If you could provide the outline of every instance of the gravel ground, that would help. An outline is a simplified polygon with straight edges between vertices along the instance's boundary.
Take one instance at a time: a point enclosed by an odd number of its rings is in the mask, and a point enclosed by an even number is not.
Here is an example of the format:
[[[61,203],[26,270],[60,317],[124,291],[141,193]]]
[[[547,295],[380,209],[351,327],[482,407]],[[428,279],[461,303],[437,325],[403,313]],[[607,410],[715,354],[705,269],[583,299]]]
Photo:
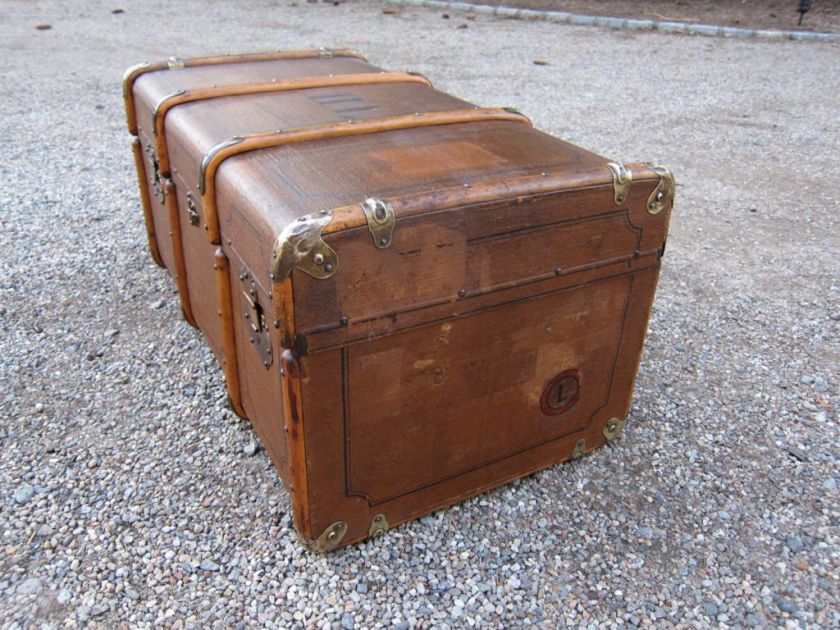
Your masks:
[[[838,459],[840,181],[840,47],[830,44],[774,43],[621,32],[481,17],[468,22],[421,9],[383,16],[381,4],[295,5],[285,2],[142,2],[114,15],[115,2],[0,2],[0,155],[0,309],[2,398],[0,402],[0,624],[4,627],[427,627],[618,626],[837,627],[840,622],[840,467]],[[629,425],[616,445],[389,532],[385,537],[326,556],[311,555],[298,544],[290,525],[288,497],[251,430],[226,409],[223,376],[198,333],[182,321],[173,284],[147,254],[119,86],[122,68],[146,58],[327,44],[359,48],[384,67],[422,71],[442,88],[482,104],[519,106],[542,128],[620,160],[654,159],[671,165],[682,185]]]

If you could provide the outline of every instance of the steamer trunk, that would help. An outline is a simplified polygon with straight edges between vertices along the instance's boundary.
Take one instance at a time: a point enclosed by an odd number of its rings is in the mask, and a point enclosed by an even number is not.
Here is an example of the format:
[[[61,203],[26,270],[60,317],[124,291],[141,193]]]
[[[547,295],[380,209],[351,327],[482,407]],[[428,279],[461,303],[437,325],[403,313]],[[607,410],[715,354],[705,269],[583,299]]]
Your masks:
[[[366,538],[395,525],[600,446],[619,435],[627,415],[664,247],[674,190],[671,172],[652,164],[620,165],[533,129],[526,118],[513,110],[480,108],[436,90],[418,74],[383,72],[352,52],[315,50],[170,61],[138,66],[127,71],[124,88],[151,253],[176,279],[186,320],[200,328],[223,367],[233,408],[252,422],[292,496],[296,529],[312,548],[323,551]]]

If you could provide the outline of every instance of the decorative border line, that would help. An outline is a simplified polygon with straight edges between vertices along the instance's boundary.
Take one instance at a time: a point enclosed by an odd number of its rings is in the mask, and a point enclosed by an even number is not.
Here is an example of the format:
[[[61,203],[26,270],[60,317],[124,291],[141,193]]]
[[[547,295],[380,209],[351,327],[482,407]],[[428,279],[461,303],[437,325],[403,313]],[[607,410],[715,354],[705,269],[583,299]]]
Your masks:
[[[389,4],[402,5],[471,12],[515,19],[535,19],[579,26],[597,26],[611,28],[615,30],[641,30],[743,39],[754,38],[766,40],[787,40],[829,42],[840,42],[840,33],[776,30],[751,29],[694,23],[586,15],[561,12],[475,4],[464,2],[440,0],[385,0]]]

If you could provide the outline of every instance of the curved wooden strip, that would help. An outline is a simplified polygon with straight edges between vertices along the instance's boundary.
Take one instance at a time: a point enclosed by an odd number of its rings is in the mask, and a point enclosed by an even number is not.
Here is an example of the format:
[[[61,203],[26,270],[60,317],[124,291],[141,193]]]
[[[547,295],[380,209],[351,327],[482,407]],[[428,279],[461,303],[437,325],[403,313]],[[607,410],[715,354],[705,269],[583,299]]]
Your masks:
[[[200,167],[198,188],[202,196],[202,203],[210,242],[216,244],[220,243],[220,236],[215,196],[215,177],[220,164],[228,158],[242,153],[294,143],[384,132],[405,129],[486,121],[511,121],[531,124],[528,118],[515,110],[500,108],[476,108],[470,109],[400,115],[298,128],[231,138],[216,145],[204,158]]]
[[[168,150],[165,137],[165,119],[168,112],[174,107],[186,103],[223,97],[331,87],[393,83],[419,83],[431,87],[430,81],[419,74],[400,72],[377,72],[295,78],[277,81],[202,88],[188,91],[179,91],[164,98],[155,109],[153,131],[161,175],[168,175],[170,168]]]
[[[151,202],[146,177],[146,173],[143,152],[139,138],[135,137],[132,143],[132,147],[135,160],[136,169],[138,176],[141,201],[150,252],[153,259],[158,266],[165,267],[161,257],[155,231],[154,219],[151,207]]]
[[[172,240],[175,268],[170,270],[175,279],[178,290],[183,316],[188,323],[195,328],[199,328],[192,312],[186,273],[186,266],[183,245],[183,239],[178,209],[178,203],[175,185],[171,179],[166,179],[164,184],[165,194],[165,201],[170,223],[170,235]]]
[[[142,74],[168,69],[177,69],[189,67],[209,66],[235,63],[323,57],[355,57],[366,61],[363,56],[355,51],[344,49],[329,49],[328,48],[264,52],[179,59],[173,57],[165,61],[140,63],[127,69],[123,77],[123,95],[125,104],[128,128],[131,135],[137,135],[137,124],[133,90],[134,83]]]
[[[566,190],[585,188],[593,189],[602,188],[610,193],[608,199],[613,199],[612,171],[605,163],[601,166],[571,167],[555,168],[513,178],[486,179],[471,181],[469,188],[461,185],[413,193],[399,197],[382,199],[392,205],[396,215],[401,219],[425,212],[430,206],[438,210],[442,210],[471,205],[536,196]],[[332,219],[321,231],[322,236],[351,229],[367,227],[368,221],[360,202],[330,209]],[[627,163],[625,168],[632,169],[634,185],[644,186],[658,181],[656,172],[643,163]]]
[[[219,303],[219,309],[218,313],[221,319],[221,328],[223,336],[223,349],[224,357],[222,363],[231,406],[236,414],[243,418],[247,417],[242,405],[241,390],[239,379],[237,350],[235,340],[235,327],[233,317],[232,292],[228,260],[221,247],[215,249],[214,258],[214,266]]]

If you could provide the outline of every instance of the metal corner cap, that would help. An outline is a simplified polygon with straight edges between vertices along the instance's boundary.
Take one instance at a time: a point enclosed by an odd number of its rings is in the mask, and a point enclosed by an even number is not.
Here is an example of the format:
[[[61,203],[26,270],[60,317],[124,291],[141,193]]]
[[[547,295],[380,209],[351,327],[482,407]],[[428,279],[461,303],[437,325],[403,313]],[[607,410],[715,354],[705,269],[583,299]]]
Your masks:
[[[323,239],[321,233],[334,217],[331,211],[323,211],[319,213],[302,216],[285,227],[274,242],[271,265],[271,277],[274,283],[282,282],[293,270],[298,269],[317,279],[325,279],[330,277],[338,270],[339,260],[337,254]]]

